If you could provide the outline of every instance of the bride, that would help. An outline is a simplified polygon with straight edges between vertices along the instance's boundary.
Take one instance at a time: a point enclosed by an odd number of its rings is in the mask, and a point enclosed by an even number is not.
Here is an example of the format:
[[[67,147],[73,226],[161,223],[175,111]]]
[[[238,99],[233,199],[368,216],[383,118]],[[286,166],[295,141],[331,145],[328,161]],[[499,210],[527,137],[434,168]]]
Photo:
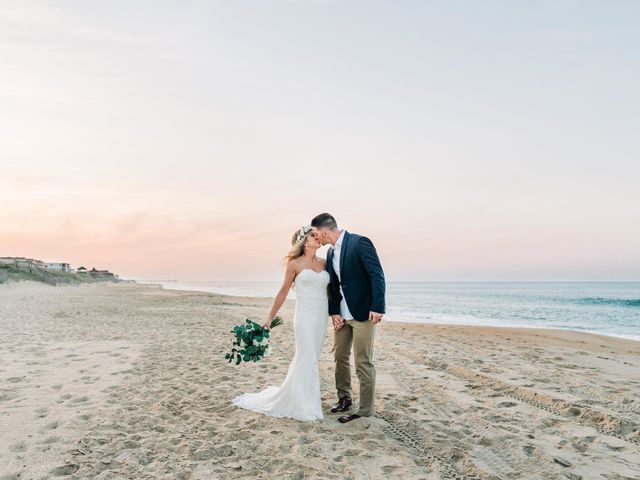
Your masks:
[[[233,404],[239,407],[277,417],[286,417],[306,421],[320,420],[324,418],[321,404],[320,381],[318,362],[324,341],[328,319],[328,308],[327,287],[330,280],[325,261],[314,254],[321,247],[316,229],[306,225],[294,234],[292,240],[292,248],[286,258],[287,262],[283,284],[279,291],[266,321],[262,326],[268,328],[284,302],[291,286],[295,284],[296,300],[293,325],[295,341],[295,355],[289,366],[286,377],[280,386],[269,386],[261,391],[242,394],[233,399]]]

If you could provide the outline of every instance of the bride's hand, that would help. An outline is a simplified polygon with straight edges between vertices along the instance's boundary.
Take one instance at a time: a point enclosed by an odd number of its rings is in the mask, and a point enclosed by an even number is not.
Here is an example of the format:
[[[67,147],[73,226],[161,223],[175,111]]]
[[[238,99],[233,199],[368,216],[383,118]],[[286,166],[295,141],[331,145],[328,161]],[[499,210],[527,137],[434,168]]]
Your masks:
[[[270,329],[271,321],[272,320],[267,320],[266,322],[262,324],[262,328],[265,329]]]
[[[338,330],[344,326],[344,321],[341,315],[332,315],[331,318],[334,328],[334,330]]]

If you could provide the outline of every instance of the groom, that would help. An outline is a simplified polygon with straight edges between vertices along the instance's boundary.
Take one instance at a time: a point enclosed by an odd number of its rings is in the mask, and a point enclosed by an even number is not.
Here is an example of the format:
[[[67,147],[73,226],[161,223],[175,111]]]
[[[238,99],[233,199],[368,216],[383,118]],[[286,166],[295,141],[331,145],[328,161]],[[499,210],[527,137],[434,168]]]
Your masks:
[[[385,310],[385,283],[384,274],[375,248],[371,241],[366,237],[340,230],[334,217],[326,212],[314,217],[310,224],[318,230],[320,242],[324,245],[329,244],[333,245],[329,250],[327,256],[327,270],[330,276],[329,295],[329,311],[334,327],[334,340],[333,349],[335,365],[335,379],[339,401],[331,409],[331,413],[346,412],[352,405],[351,390],[350,354],[353,345],[356,372],[360,385],[360,404],[357,413],[339,417],[340,423],[346,423],[364,416],[372,416],[373,409],[376,372],[373,360],[374,326],[381,320]]]

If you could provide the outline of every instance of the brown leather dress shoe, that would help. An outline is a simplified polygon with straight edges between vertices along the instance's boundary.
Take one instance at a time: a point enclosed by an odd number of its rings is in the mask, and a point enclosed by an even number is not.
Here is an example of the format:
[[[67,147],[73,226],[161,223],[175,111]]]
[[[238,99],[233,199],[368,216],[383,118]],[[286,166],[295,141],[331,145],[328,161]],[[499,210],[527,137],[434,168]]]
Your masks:
[[[348,414],[350,415],[340,416],[338,420],[342,423],[346,423],[361,417],[360,415],[356,414]]]
[[[330,411],[333,413],[344,412],[350,409],[351,405],[352,405],[352,401],[350,397],[343,397],[339,399],[338,403],[333,406]]]

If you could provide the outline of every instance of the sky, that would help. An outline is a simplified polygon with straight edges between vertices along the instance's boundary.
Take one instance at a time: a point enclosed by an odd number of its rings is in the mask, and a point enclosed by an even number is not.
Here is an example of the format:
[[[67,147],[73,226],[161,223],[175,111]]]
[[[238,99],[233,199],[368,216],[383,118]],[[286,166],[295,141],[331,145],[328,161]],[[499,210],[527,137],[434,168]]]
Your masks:
[[[0,256],[24,256],[112,270],[125,278],[197,280],[279,280],[292,233],[321,211],[334,214],[341,228],[373,239],[388,280],[470,281],[483,280],[640,280],[640,28],[640,1],[410,1],[290,0],[46,2],[8,0],[0,4]]]

